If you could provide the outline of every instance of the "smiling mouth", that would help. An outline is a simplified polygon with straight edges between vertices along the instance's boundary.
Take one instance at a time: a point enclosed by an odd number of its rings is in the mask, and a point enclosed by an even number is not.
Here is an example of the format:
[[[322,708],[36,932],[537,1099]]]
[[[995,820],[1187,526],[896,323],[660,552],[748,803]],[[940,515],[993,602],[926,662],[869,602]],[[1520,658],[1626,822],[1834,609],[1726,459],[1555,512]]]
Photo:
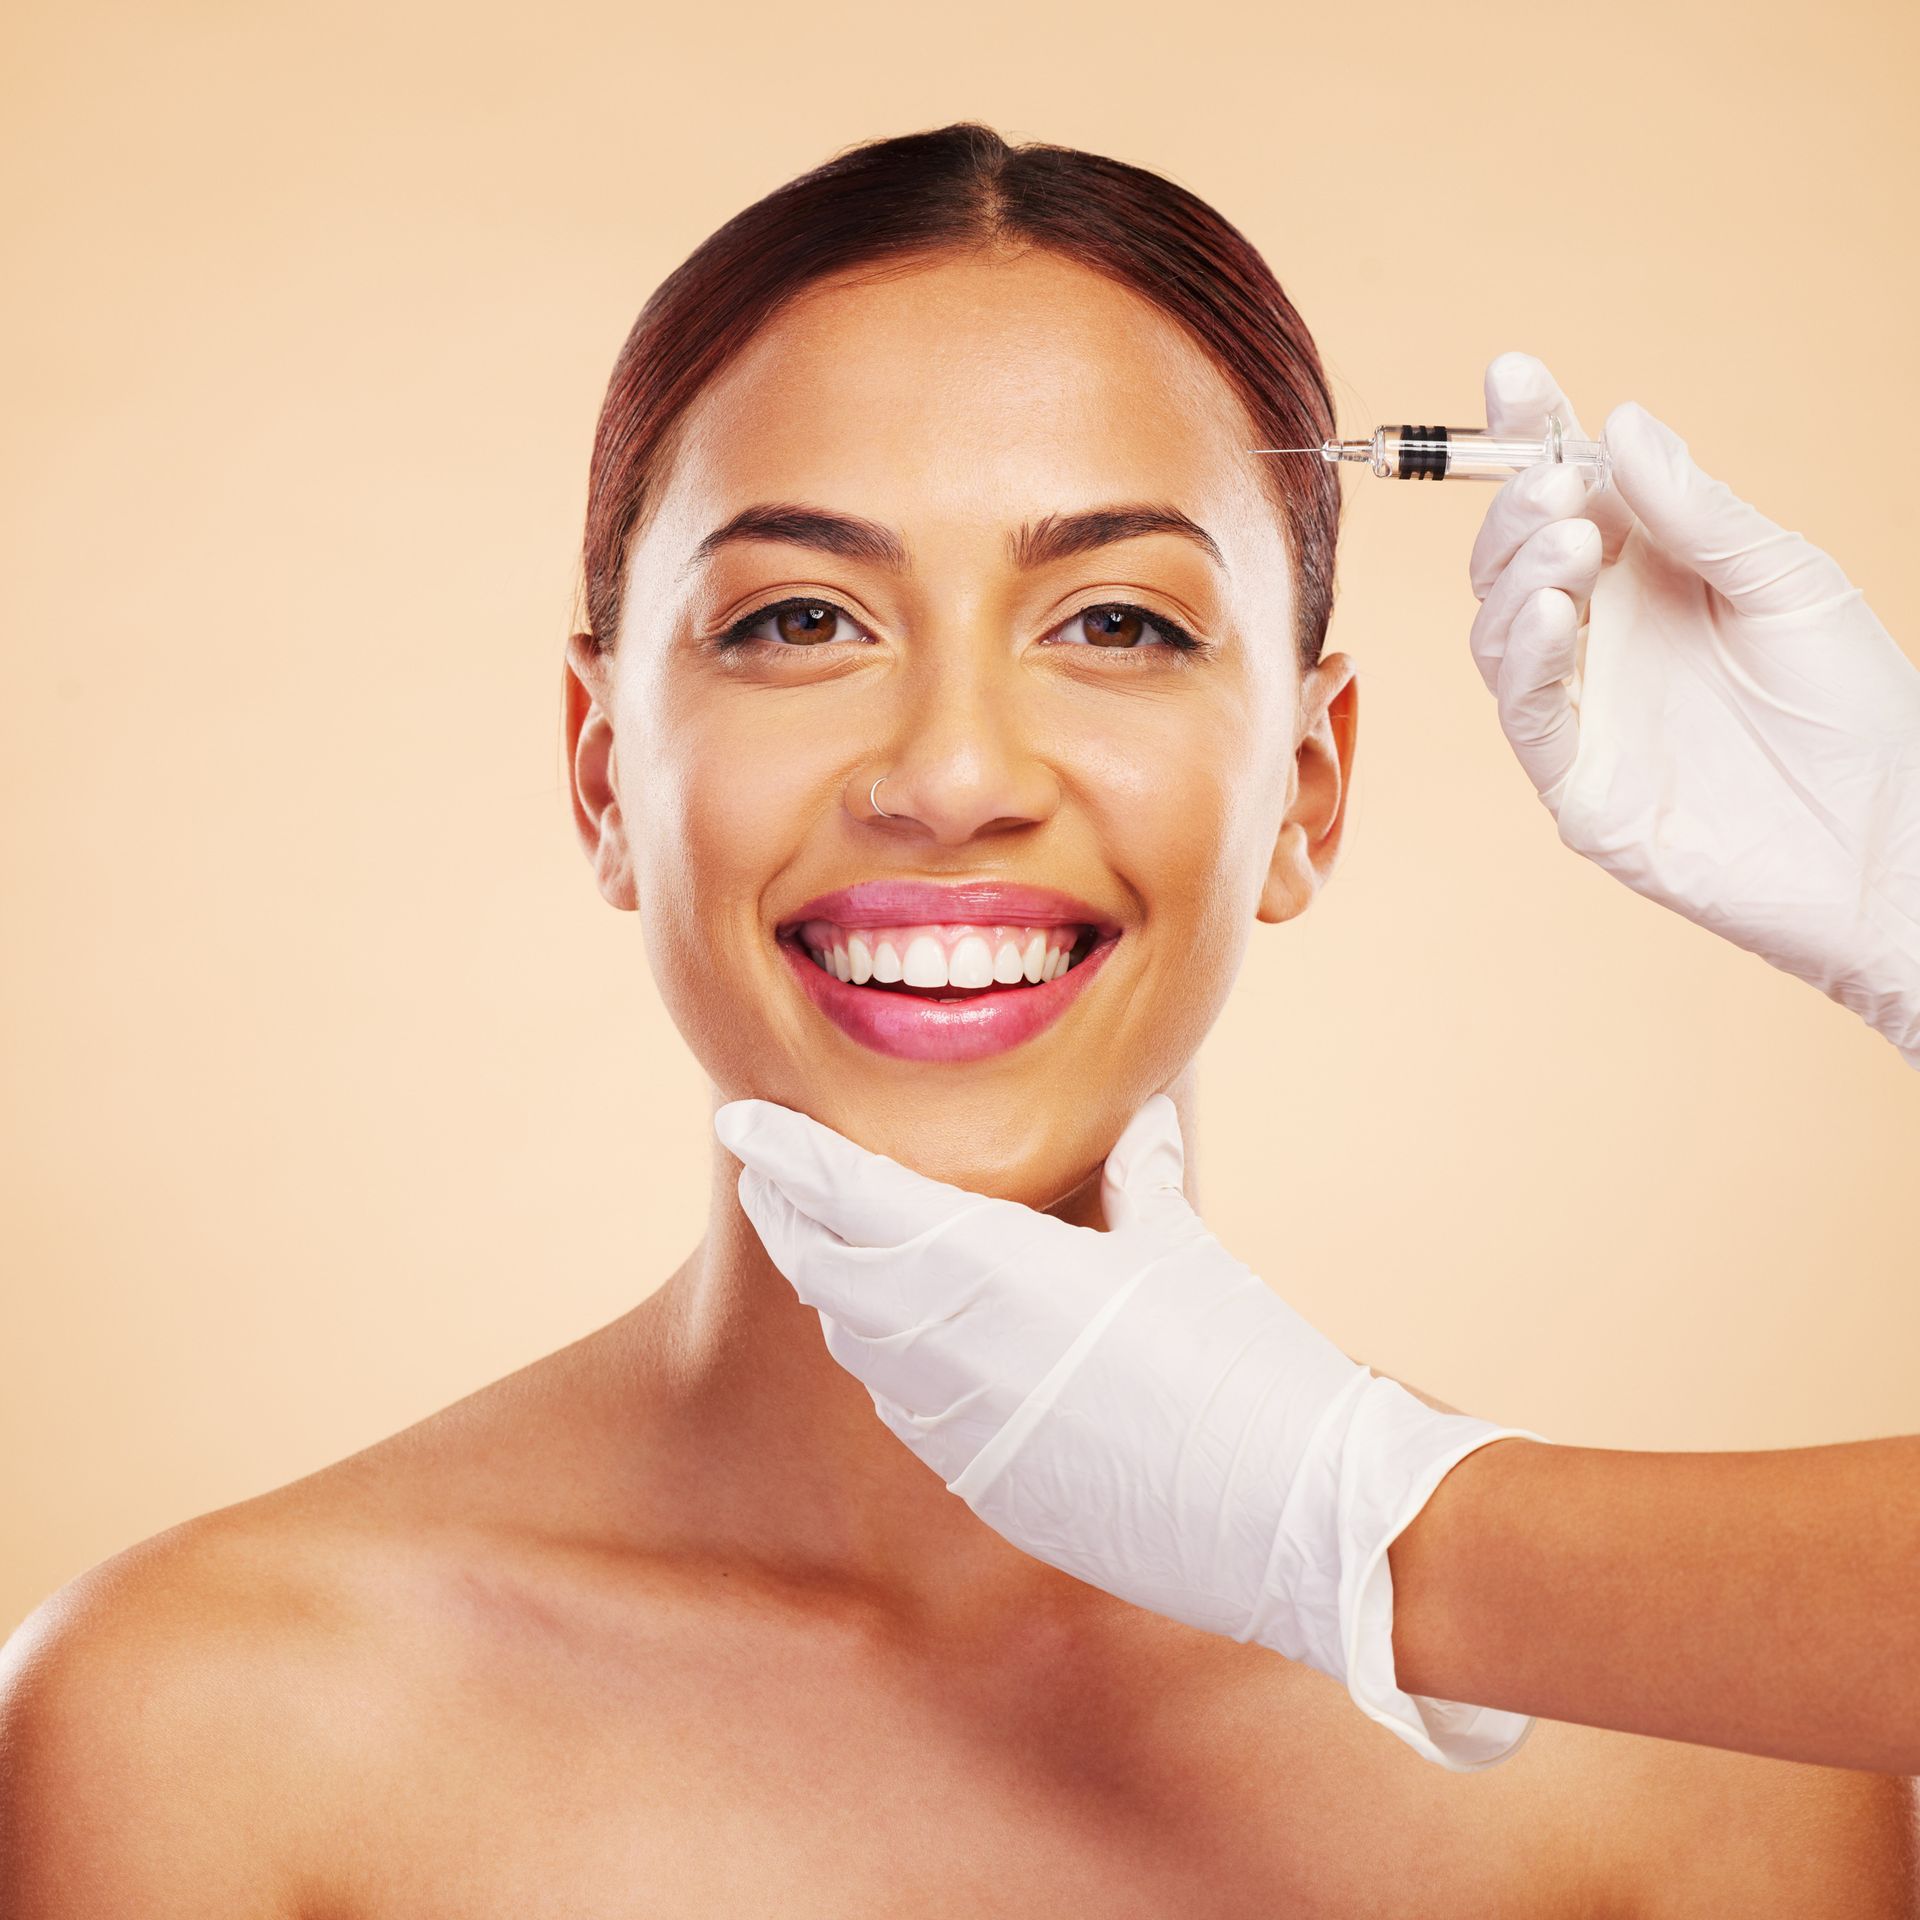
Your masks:
[[[980,1062],[1033,1042],[1064,1018],[1099,975],[1124,935],[1122,923],[1057,890],[993,879],[951,885],[892,875],[817,896],[774,925],[777,948],[806,1000],[844,1035],[871,1051],[914,1063],[959,1066]]]
[[[847,926],[821,919],[808,919],[780,930],[777,938],[808,956],[813,964],[845,985],[938,1002],[962,1001],[1010,989],[1045,986],[1084,962],[1093,951],[1119,936],[1088,924],[924,923],[915,925]]]

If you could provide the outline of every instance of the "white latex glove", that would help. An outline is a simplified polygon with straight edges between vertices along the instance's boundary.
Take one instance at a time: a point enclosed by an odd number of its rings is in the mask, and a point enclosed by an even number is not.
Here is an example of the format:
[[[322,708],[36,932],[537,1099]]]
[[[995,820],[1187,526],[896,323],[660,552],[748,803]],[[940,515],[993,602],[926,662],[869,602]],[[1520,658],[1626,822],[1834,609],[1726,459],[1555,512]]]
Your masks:
[[[1470,641],[1508,737],[1564,842],[1643,895],[1690,918],[1851,1008],[1920,1068],[1920,675],[1827,553],[1772,522],[1692,463],[1685,442],[1635,403],[1625,403],[1605,420],[1613,484],[1589,494],[1577,469],[1531,468],[1505,483],[1491,504],[1471,555],[1472,586],[1482,601]],[[1549,371],[1534,357],[1511,352],[1492,361],[1485,377],[1487,424],[1495,433],[1537,433],[1552,411],[1583,432]]]
[[[1129,1602],[1238,1641],[1256,1641],[1342,1681],[1363,1710],[1432,1760],[1467,1771],[1512,1753],[1532,1723],[1522,1715],[1408,1696],[1395,1683],[1388,1548],[1459,1459],[1495,1438],[1539,1436],[1436,1410],[1342,1354],[1216,1240],[1182,1194],[1183,1149],[1173,1100],[1157,1093],[1136,1113],[1104,1164],[1105,1233],[922,1176],[795,1111],[758,1099],[720,1106],[715,1133],[744,1164],[738,1195],[773,1261],[820,1318],[831,1355],[866,1386],[883,1421],[975,1514],[1022,1551]]]

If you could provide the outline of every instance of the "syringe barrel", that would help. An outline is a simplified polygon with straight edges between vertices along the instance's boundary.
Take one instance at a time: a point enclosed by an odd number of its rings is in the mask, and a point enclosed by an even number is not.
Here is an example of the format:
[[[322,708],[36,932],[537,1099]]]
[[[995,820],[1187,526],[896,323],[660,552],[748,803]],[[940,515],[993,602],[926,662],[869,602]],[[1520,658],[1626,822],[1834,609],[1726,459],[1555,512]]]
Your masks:
[[[1377,476],[1407,479],[1479,479],[1498,483],[1527,468],[1547,463],[1578,464],[1597,469],[1596,477],[1604,483],[1609,467],[1604,443],[1569,438],[1556,416],[1543,436],[1502,436],[1480,428],[1408,426],[1378,428],[1369,447],[1371,468]]]

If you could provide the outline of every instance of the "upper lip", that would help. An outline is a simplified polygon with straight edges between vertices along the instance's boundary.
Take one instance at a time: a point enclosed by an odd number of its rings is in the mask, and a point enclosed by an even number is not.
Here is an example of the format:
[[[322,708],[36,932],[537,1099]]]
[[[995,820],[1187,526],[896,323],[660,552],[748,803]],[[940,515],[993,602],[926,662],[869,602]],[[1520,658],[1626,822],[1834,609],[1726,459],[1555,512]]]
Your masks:
[[[1119,923],[1088,903],[1059,890],[995,879],[944,883],[901,877],[868,880],[816,896],[782,918],[775,931],[786,932],[811,918],[851,927],[933,924],[1073,925],[1093,927],[1102,937],[1120,931]]]

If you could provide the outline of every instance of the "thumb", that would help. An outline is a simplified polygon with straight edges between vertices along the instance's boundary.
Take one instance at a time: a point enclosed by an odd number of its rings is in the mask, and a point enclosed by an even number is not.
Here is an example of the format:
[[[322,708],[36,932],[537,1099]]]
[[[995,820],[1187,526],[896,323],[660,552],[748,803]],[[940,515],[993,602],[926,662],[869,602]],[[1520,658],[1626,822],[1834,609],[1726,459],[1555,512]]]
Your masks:
[[[1608,415],[1604,431],[1615,486],[1654,544],[1696,573],[1742,612],[1757,616],[1810,612],[1855,591],[1837,562],[1798,533],[1779,526],[1693,462],[1686,441],[1636,402],[1625,402]]]
[[[1144,1227],[1193,1214],[1182,1189],[1184,1150],[1177,1109],[1169,1095],[1157,1092],[1137,1111],[1106,1158],[1102,1181],[1102,1205],[1109,1232]]]

